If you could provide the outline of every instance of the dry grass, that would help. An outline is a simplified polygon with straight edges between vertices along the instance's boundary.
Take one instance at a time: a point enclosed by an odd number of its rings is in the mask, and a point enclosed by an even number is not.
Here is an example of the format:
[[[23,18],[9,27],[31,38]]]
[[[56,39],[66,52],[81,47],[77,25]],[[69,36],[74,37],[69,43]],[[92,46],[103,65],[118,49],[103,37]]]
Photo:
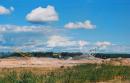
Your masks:
[[[76,66],[72,67],[70,67],[63,69],[65,68],[34,68],[30,67],[26,68],[1,68],[0,71],[0,79],[5,80],[7,80],[7,81],[2,81],[2,83],[8,83],[6,82],[13,80],[15,80],[9,83],[24,83],[26,80],[26,83],[96,83],[94,82],[99,83],[130,83],[130,67],[128,66],[117,66],[101,64],[102,65],[96,64],[85,64],[83,65]],[[19,82],[22,81],[24,82]]]

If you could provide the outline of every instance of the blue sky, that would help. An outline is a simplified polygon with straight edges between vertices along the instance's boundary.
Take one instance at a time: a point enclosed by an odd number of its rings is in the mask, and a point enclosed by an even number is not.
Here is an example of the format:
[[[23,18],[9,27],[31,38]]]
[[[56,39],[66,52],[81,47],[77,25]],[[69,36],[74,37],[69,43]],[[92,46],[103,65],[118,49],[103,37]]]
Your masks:
[[[18,49],[29,51],[52,51],[55,49],[61,50],[70,51],[69,49],[72,48],[71,52],[72,51],[77,50],[75,49],[81,50],[80,47],[86,47],[86,49],[91,48],[97,45],[97,46],[101,44],[106,45],[104,49],[105,49],[106,52],[119,52],[130,53],[130,37],[129,39],[130,31],[130,1],[128,0],[74,0],[58,0],[60,1],[54,0],[0,0],[0,7],[1,5],[0,12],[0,42],[1,48],[0,48],[3,52],[3,50],[9,51],[13,49],[10,49],[14,47],[18,48],[20,46],[24,48],[20,48]],[[110,50],[118,47],[121,46],[123,47],[118,49],[120,50]],[[25,49],[26,42],[27,43],[29,43],[28,49]],[[7,10],[9,11],[5,11],[5,9]],[[36,42],[34,45],[34,41]],[[36,10],[33,12],[31,11]],[[57,41],[54,40],[59,40]],[[29,44],[31,43],[32,45]]]

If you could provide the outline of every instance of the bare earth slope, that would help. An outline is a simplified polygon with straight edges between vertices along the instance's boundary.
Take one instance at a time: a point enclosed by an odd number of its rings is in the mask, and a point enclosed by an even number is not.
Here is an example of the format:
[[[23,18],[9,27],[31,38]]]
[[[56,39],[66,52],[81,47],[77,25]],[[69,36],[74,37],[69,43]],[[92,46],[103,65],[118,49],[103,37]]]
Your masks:
[[[102,62],[102,60],[101,59],[91,60],[64,60],[53,58],[40,58],[32,57],[27,59],[17,58],[6,58],[8,59],[4,58],[6,59],[0,59],[0,68],[6,68],[21,67],[56,67],[67,66],[71,66],[84,63],[90,63],[95,64],[93,63],[98,63],[98,64]]]
[[[31,57],[27,59],[21,58],[10,58],[0,59],[0,68],[7,68],[22,67],[53,67],[58,68],[62,66],[71,66],[79,64],[88,63],[94,64],[95,63],[99,64],[104,63],[106,63],[116,65],[125,65],[130,66],[130,59],[126,58],[127,59],[108,59],[102,60],[104,59],[100,59],[86,60],[88,59],[84,60],[86,59],[82,60],[68,60],[70,59],[66,60],[59,59],[53,58],[41,58]]]

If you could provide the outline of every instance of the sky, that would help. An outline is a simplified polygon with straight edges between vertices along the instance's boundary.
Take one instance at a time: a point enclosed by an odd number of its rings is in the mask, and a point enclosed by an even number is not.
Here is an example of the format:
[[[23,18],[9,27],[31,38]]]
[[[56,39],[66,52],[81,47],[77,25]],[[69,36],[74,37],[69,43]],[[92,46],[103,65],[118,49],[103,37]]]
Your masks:
[[[130,0],[0,0],[0,52],[16,51],[20,50],[21,51],[48,51],[61,52],[65,51],[70,52],[75,52],[79,51],[84,52],[89,52],[89,50],[94,48],[98,48],[97,50],[98,52],[117,53],[130,53],[130,36],[129,38],[130,32]]]

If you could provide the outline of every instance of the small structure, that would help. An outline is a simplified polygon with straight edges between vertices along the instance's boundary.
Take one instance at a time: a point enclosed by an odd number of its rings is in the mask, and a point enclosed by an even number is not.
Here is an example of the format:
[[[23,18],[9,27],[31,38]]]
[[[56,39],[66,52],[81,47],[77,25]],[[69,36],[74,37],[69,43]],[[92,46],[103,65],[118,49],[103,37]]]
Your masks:
[[[61,53],[53,53],[53,57],[56,58],[61,58]]]

